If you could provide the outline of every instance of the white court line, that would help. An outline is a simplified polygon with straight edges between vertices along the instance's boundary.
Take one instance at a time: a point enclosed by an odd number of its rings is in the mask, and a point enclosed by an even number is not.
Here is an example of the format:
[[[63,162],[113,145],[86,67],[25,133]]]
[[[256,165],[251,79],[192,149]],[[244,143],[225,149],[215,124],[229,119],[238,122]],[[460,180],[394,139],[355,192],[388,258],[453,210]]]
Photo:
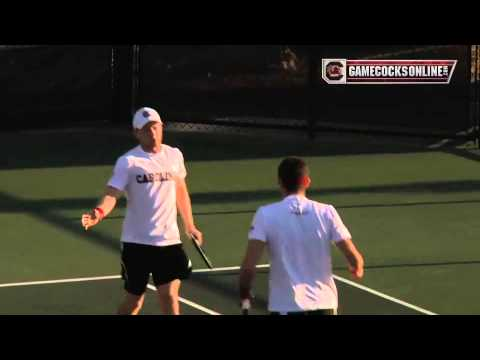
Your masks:
[[[391,296],[385,294],[365,286],[336,275],[333,277],[339,281],[340,281],[385,299],[428,315],[439,315],[430,311],[406,302]],[[12,283],[0,284],[0,288],[20,286],[39,285],[47,284],[66,283],[103,280],[118,279],[122,277],[119,275],[114,275],[112,276],[89,277],[81,278],[75,278],[54,280],[26,282]],[[195,273],[207,273],[225,271],[239,270],[241,266],[234,266],[230,267],[223,267],[211,269],[198,269],[192,271]],[[200,305],[190,302],[189,300],[181,298],[181,301],[190,306],[196,306],[200,307],[203,309],[197,308],[202,311],[215,313],[215,315],[220,314],[209,309],[205,308]],[[270,268],[269,264],[257,265],[257,268]]]
[[[422,308],[414,305],[393,297],[380,292],[375,290],[359,284],[344,278],[336,275],[332,276],[337,280],[370,293],[385,299],[404,306],[425,314],[430,315],[439,315],[437,314]]]
[[[181,297],[179,297],[179,301],[196,309],[206,313],[210,315],[221,315],[221,314],[203,306],[186,299]],[[148,284],[148,288],[154,291],[156,291],[156,287],[150,284]]]
[[[80,278],[74,278],[53,280],[24,282],[12,283],[0,284],[0,288],[15,287],[23,286],[40,285],[53,284],[82,282],[93,281],[106,280],[119,279],[122,277],[119,275],[114,275],[112,276],[86,277]],[[195,303],[187,299],[180,297],[180,301],[183,303],[211,315],[221,315],[221,314],[212,310]],[[153,290],[157,289],[149,283],[148,288]]]
[[[0,288],[13,287],[22,286],[41,285],[63,283],[69,283],[80,282],[93,281],[106,280],[119,279],[122,277],[119,275],[113,275],[109,276],[89,277],[59,279],[55,280],[35,281],[26,282],[8,283],[0,284]],[[234,266],[232,267],[225,267],[210,269],[206,268],[202,269],[193,270],[194,273],[203,273],[223,271],[234,270],[238,270],[241,268],[238,266]],[[257,265],[257,268],[269,268],[269,264],[263,264],[261,265]]]
[[[203,273],[216,272],[223,271],[240,270],[240,266],[233,266],[231,267],[222,267],[211,269],[206,268],[204,269],[198,269],[191,271],[194,273]],[[268,268],[271,266],[268,264],[260,264],[262,265],[257,265],[256,268]]]
[[[64,283],[88,281],[106,280],[115,279],[119,279],[122,277],[119,275],[114,275],[110,276],[89,277],[79,278],[70,278],[54,280],[38,281],[25,282],[11,283],[0,284],[0,288],[5,287],[25,286],[36,285],[53,284],[60,283]],[[225,271],[234,270],[238,270],[241,268],[238,266],[231,267],[223,267],[211,269],[207,268],[203,269],[198,269],[191,271],[194,273],[203,273]],[[257,265],[257,268],[269,268],[269,264],[263,264],[261,265]]]
[[[337,280],[372,294],[390,301],[412,309],[425,314],[430,315],[438,315],[438,314],[401,300],[357,283],[336,275],[332,276]],[[200,269],[192,271],[198,273],[206,273],[219,271],[236,270],[240,269],[239,265],[234,267],[229,267],[210,269]],[[268,268],[271,266],[268,264],[264,264],[260,265],[257,265],[257,268]]]
[[[78,278],[74,278],[54,280],[40,281],[25,282],[11,283],[0,284],[0,288],[21,286],[38,285],[50,284],[65,283],[81,282],[92,281],[103,280],[118,279],[122,277],[119,275],[115,275],[111,276],[90,277]]]

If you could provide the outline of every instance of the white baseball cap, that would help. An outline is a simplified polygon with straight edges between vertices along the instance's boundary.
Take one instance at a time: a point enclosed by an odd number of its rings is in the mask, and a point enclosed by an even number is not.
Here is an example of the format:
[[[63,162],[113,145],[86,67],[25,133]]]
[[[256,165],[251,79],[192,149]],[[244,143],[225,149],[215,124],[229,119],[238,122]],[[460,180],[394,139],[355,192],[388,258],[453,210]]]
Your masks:
[[[163,123],[157,111],[152,108],[147,107],[143,107],[136,111],[134,115],[132,124],[134,128],[138,129],[142,129],[147,123],[152,121],[157,122],[164,124]]]

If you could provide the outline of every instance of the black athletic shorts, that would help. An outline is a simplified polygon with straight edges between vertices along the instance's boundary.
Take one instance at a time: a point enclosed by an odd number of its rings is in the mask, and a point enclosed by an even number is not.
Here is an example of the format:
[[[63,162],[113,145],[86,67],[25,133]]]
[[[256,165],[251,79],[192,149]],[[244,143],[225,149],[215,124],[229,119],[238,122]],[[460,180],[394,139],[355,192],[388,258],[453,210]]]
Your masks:
[[[337,315],[337,310],[335,309],[322,309],[318,310],[309,311],[297,312],[289,312],[285,315]],[[270,312],[271,315],[280,315],[280,313],[278,312]]]
[[[190,260],[184,251],[182,244],[172,245],[163,247],[124,242],[122,245],[122,251],[121,256],[122,264],[121,274],[124,281],[124,287],[126,291],[132,294],[140,296],[145,292],[151,273],[155,286],[166,284],[176,279],[185,280],[190,276],[192,269]]]

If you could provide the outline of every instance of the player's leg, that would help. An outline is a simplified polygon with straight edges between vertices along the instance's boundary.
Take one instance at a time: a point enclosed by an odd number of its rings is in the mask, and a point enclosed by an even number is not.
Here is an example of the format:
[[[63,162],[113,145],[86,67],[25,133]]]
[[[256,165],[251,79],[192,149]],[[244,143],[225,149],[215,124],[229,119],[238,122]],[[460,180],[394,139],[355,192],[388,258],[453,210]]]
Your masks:
[[[182,280],[176,279],[166,284],[160,285],[157,288],[158,301],[159,301],[161,312],[166,315],[180,315],[179,295],[179,291]]]
[[[191,262],[183,249],[182,244],[160,247],[156,250],[156,260],[153,268],[152,275],[154,283],[157,288],[157,293],[162,313],[176,315],[180,313],[179,298],[179,292],[181,284],[181,280],[187,279],[190,275],[192,270]]]
[[[118,308],[117,314],[120,315],[138,315],[143,305],[144,301],[144,294],[140,295],[137,295],[126,292],[125,297],[123,301]]]
[[[150,274],[150,271],[148,267],[148,248],[138,244],[124,243],[122,246],[122,251],[121,274],[124,281],[125,296],[123,302],[118,306],[117,314],[122,315],[137,315],[142,308],[144,301],[144,296],[147,286]]]

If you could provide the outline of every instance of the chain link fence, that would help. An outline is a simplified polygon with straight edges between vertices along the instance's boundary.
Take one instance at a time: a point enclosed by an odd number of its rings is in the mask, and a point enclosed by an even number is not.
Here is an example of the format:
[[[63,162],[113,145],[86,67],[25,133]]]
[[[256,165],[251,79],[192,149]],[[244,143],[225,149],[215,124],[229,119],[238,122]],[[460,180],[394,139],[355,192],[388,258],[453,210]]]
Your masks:
[[[148,104],[159,108],[168,121],[181,124],[187,129],[209,125],[225,128],[229,126],[237,128],[301,130],[311,134],[329,130],[428,136],[472,137],[478,122],[478,115],[472,113],[473,94],[471,84],[472,72],[472,47],[464,45],[420,46],[352,46],[240,45],[200,46],[142,46],[139,62],[140,66],[137,105]],[[321,58],[375,59],[454,59],[458,61],[451,83],[447,85],[416,85],[332,86],[321,81]]]
[[[112,99],[111,68],[112,46],[63,46],[26,45],[24,46],[0,46],[0,95],[2,99],[2,106],[0,110],[0,118],[3,123],[2,129],[50,128],[79,126],[86,123],[93,123],[108,122],[111,117]]]
[[[271,129],[278,131],[300,132],[311,135],[332,131],[363,132],[369,134],[386,133],[419,136],[478,137],[479,101],[479,64],[480,52],[477,45],[367,46],[353,45],[331,46],[283,45],[150,45],[120,46],[98,45],[94,46],[44,45],[0,46],[0,93],[4,102],[0,115],[4,123],[3,129],[79,126],[83,124],[128,124],[135,108],[145,105],[157,108],[171,127],[188,131],[200,130],[250,132]],[[321,80],[321,58],[372,59],[458,59],[455,72],[449,85],[329,85]]]

